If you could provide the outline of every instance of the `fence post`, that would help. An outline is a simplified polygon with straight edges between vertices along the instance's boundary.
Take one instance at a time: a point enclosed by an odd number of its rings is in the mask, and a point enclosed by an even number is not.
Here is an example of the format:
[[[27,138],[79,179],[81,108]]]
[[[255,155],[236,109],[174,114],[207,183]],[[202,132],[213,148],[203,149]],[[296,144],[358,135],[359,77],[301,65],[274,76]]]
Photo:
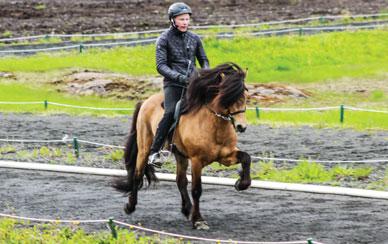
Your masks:
[[[344,105],[341,105],[340,108],[340,122],[343,123],[344,121],[344,116],[345,110]]]
[[[82,53],[84,48],[83,44],[80,44],[79,49],[79,53]]]
[[[310,238],[307,240],[307,244],[313,244],[312,238]]]
[[[46,99],[44,102],[44,107],[47,111],[48,105],[48,101]]]
[[[260,117],[260,113],[259,108],[258,106],[254,107],[256,108],[256,116],[259,120]]]
[[[113,221],[113,220],[112,216],[110,219],[109,217],[109,221],[108,224],[109,228],[111,231],[111,233],[114,239],[117,239],[117,231],[115,227],[115,225]]]
[[[76,136],[75,138],[74,136],[73,140],[73,144],[74,152],[77,158],[79,158],[79,144]]]
[[[302,36],[304,33],[303,28],[299,28],[299,36]]]

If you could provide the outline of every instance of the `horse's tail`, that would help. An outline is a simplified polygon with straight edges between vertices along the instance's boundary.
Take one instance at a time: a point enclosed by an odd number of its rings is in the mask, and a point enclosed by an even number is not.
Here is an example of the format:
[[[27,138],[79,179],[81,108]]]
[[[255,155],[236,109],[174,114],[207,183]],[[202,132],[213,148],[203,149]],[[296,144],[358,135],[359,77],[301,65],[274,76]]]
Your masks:
[[[134,177],[137,159],[138,152],[137,137],[137,121],[139,112],[143,102],[138,102],[133,115],[131,128],[130,133],[128,139],[126,143],[124,154],[125,167],[127,171],[127,177],[119,179],[116,179],[113,183],[113,187],[117,190],[124,193],[129,193],[132,191],[134,182]],[[151,166],[146,164],[144,172],[145,175],[149,184],[153,181],[158,182],[157,178],[155,174],[155,169]],[[143,187],[142,181],[140,181],[139,188]]]
[[[113,183],[113,187],[120,192],[127,193],[131,192],[133,183],[133,178],[135,171],[136,164],[138,151],[137,140],[137,128],[136,130],[138,116],[142,103],[140,102],[136,104],[136,108],[133,115],[131,128],[130,133],[125,146],[124,155],[125,167],[127,171],[127,177],[121,178],[116,179]]]

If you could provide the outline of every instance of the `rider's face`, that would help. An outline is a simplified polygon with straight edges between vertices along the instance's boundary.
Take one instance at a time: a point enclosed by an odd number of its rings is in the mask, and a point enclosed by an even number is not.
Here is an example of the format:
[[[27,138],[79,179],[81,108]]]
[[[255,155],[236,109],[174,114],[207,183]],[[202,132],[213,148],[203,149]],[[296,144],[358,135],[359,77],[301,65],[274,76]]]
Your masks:
[[[190,21],[190,15],[188,14],[183,14],[176,17],[175,18],[175,24],[178,30],[182,32],[186,32],[188,28]]]

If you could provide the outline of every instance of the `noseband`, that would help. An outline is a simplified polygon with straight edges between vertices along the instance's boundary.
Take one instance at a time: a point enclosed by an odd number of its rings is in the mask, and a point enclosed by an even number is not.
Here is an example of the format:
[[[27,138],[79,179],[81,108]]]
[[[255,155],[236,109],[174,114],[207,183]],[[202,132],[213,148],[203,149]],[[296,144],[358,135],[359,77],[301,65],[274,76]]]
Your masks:
[[[218,117],[226,121],[230,121],[232,124],[234,129],[237,130],[235,124],[235,120],[233,116],[234,116],[240,113],[244,113],[246,112],[246,108],[242,109],[244,110],[239,110],[234,112],[230,112],[226,114],[220,113],[218,113],[213,110],[208,106],[206,104],[206,106],[209,110],[212,113],[217,117]]]

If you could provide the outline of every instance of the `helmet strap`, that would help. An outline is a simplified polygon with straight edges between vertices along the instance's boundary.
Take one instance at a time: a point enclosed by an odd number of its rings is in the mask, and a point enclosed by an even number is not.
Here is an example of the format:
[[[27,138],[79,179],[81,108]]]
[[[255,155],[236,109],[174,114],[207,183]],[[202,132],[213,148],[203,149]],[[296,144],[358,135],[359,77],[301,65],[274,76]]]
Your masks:
[[[171,18],[170,21],[173,27],[176,28],[178,27],[176,26],[174,18]]]

